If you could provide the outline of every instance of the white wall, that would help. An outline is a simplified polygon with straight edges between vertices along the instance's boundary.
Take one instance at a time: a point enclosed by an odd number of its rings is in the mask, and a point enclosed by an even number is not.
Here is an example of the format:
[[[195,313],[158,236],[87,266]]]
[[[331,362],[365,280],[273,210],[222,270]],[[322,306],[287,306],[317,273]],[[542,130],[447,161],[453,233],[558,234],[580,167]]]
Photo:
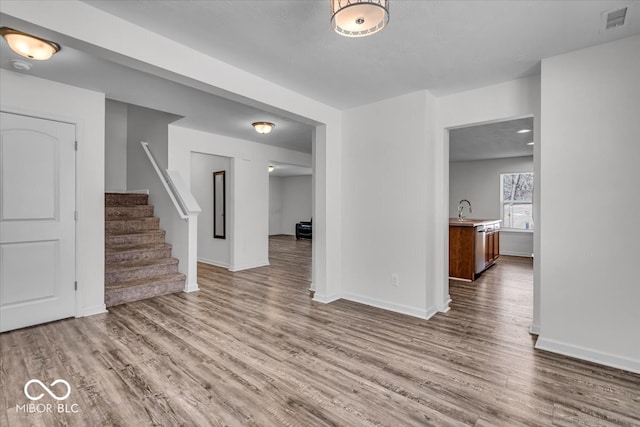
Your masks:
[[[134,190],[146,189],[149,181],[158,180],[157,176],[151,167],[148,159],[140,143],[142,141],[147,142],[149,147],[161,170],[166,170],[168,162],[168,125],[181,117],[175,115],[134,105],[127,105],[127,190]]]
[[[283,177],[271,176],[269,178],[269,235],[276,235],[283,234],[282,224],[283,212]]]
[[[268,265],[269,205],[269,185],[268,166],[271,161],[306,166],[311,166],[311,155],[304,153],[272,147],[267,145],[184,128],[174,125],[169,125],[169,168],[180,172],[184,178],[191,177],[191,152],[211,154],[230,158],[230,173],[227,178],[230,182],[230,191],[227,199],[232,220],[230,247],[229,269],[235,271]]]
[[[434,99],[428,92],[418,92],[346,111],[343,118],[343,225],[343,297],[372,305],[426,318],[435,313],[433,280],[427,277],[427,272],[432,270],[434,257],[427,242],[433,239],[433,228],[428,226],[433,219],[433,133],[428,124],[433,122],[433,110]],[[399,287],[391,287],[391,274],[398,274]],[[384,126],[373,126],[374,123],[384,123]]]
[[[104,212],[105,98],[104,94],[94,92],[0,69],[0,103],[3,111],[26,114],[76,124],[76,134],[79,145],[76,157],[76,204],[78,215],[76,226],[76,276],[78,283],[78,289],[76,301],[77,317],[105,312],[104,295]]]
[[[202,210],[198,217],[198,261],[210,264],[228,268],[230,264],[230,242],[232,238],[230,231],[233,227],[233,218],[229,215],[230,179],[230,158],[198,153],[191,153],[191,164],[190,189]],[[225,188],[227,201],[225,214],[226,220],[226,239],[213,238],[213,172],[225,171]]]
[[[295,224],[301,221],[309,221],[313,215],[313,202],[312,198],[313,190],[312,175],[296,176],[285,177],[269,176],[269,234],[274,235],[278,234],[295,235]]]
[[[436,219],[432,225],[436,231],[434,252],[436,257],[436,266],[432,275],[434,281],[439,284],[436,288],[436,304],[441,311],[447,310],[450,298],[448,288],[448,229],[449,207],[449,150],[448,129],[470,125],[530,116],[534,116],[534,185],[537,190],[534,194],[534,212],[537,231],[534,235],[534,292],[533,322],[530,329],[534,332],[539,331],[540,305],[540,272],[541,264],[539,260],[540,232],[543,226],[539,212],[540,204],[540,118],[540,76],[534,76],[446,96],[438,99],[435,133],[436,143],[435,152],[435,187]]]
[[[295,176],[283,178],[283,233],[288,234],[295,235],[295,224],[301,221],[310,221],[313,215],[312,208],[312,175]]]
[[[465,205],[464,216],[475,218],[500,219],[501,215],[500,196],[500,174],[514,172],[533,172],[533,156],[473,161],[451,162],[449,166],[449,216],[453,218],[457,217],[458,202],[463,199],[469,200],[472,204],[473,213],[469,214]],[[503,229],[500,234],[500,254],[530,257],[533,253],[533,232],[507,231]]]
[[[640,372],[640,290],[637,267],[640,256],[640,229],[635,223],[640,207],[640,193],[637,172],[640,156],[640,35],[542,60],[542,190],[541,213],[544,224],[542,233],[541,310],[541,330],[536,347]]]
[[[127,190],[127,104],[107,99],[105,109],[105,192],[123,192]]]

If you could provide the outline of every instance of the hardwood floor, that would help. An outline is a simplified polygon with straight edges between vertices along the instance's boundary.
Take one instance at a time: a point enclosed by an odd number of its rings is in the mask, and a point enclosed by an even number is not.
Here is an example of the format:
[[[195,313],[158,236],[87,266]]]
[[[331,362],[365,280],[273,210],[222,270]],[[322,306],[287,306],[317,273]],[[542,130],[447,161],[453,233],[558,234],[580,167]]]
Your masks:
[[[503,257],[475,283],[451,281],[452,310],[426,321],[346,301],[324,305],[309,300],[311,242],[278,236],[271,239],[271,266],[235,273],[200,263],[199,269],[200,292],[176,294],[112,307],[109,314],[66,320],[1,334],[0,425],[138,426],[279,425],[293,426],[436,425],[515,426],[519,425],[640,426],[640,376],[532,349],[534,339],[527,333],[531,318],[531,263],[517,258]],[[45,385],[62,378],[71,384],[71,395],[64,401],[57,402],[35,383],[29,388],[31,395],[46,393],[36,404],[53,404],[52,412],[28,413],[15,406],[29,403],[22,390],[29,379],[40,379]],[[60,397],[66,390],[60,384],[50,388]],[[56,411],[60,402],[68,413]]]

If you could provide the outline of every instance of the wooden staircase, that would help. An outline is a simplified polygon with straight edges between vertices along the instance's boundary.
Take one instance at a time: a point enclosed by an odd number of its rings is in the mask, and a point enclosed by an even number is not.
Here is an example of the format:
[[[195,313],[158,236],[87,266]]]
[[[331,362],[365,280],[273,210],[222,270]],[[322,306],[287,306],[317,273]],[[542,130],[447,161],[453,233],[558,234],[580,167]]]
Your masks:
[[[148,204],[148,194],[105,193],[105,302],[107,307],[171,293],[181,292],[185,285],[185,276],[178,273],[178,260],[171,257],[171,246],[165,242],[165,231],[159,229],[159,218],[153,216],[154,207]]]

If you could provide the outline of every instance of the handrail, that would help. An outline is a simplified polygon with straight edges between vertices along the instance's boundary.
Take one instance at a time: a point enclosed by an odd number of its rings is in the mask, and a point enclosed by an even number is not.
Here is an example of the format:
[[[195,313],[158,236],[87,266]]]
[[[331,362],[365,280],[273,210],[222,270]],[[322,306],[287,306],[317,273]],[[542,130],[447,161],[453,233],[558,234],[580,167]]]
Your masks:
[[[180,217],[185,220],[189,219],[188,211],[185,206],[184,206],[180,197],[176,197],[177,193],[175,187],[168,182],[170,182],[165,174],[159,167],[155,159],[148,146],[149,145],[147,142],[141,141],[141,145],[163,185],[175,207]]]

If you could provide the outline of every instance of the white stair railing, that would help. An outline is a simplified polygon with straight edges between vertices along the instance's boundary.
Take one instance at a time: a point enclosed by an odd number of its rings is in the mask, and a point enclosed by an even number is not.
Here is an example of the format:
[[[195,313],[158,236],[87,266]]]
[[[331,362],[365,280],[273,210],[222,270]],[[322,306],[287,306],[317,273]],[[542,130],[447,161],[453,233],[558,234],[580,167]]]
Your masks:
[[[181,176],[177,171],[161,170],[149,148],[148,142],[141,141],[142,148],[145,152],[172,202],[175,207],[177,212],[182,219],[187,220],[189,219],[190,214],[199,213],[201,210],[196,200],[188,189]]]

